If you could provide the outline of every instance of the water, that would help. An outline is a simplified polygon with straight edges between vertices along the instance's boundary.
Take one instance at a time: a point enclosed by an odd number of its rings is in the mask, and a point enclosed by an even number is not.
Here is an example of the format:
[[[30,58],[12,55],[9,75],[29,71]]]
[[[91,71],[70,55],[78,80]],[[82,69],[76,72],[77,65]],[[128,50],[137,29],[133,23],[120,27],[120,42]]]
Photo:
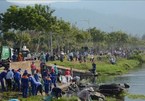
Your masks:
[[[109,78],[109,80],[101,80],[100,78],[100,82],[103,83],[126,83],[130,85],[130,88],[128,90],[129,94],[142,95],[144,95],[145,97],[145,65],[142,66],[142,67],[134,71],[131,71],[130,73],[120,76],[118,76],[112,79],[113,78]],[[125,97],[123,101],[145,101],[145,98],[144,100],[142,99],[134,99],[126,97]]]

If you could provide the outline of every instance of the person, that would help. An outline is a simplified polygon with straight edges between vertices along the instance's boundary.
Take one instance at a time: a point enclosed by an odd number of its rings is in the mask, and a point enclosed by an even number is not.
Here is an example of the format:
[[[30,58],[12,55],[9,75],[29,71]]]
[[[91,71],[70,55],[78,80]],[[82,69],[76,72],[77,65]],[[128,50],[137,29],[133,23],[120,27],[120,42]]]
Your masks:
[[[56,64],[55,62],[53,68],[56,75],[58,75],[58,69]]]
[[[14,89],[15,91],[17,87],[19,92],[20,90],[20,85],[21,75],[19,71],[15,70],[14,73],[14,82],[15,80],[14,85]]]
[[[19,53],[18,57],[18,61],[23,61],[23,57],[22,53]]]
[[[36,73],[34,75],[35,80],[38,82],[42,81],[40,80],[41,76],[39,72],[39,69],[36,69]]]
[[[52,84],[51,78],[48,76],[44,78],[44,84],[45,94],[48,95],[51,90]]]
[[[41,62],[46,63],[46,57],[44,53],[42,52],[40,56],[40,60]]]
[[[45,63],[41,62],[40,65],[41,76],[43,77],[43,73],[46,71],[48,71],[48,67]]]
[[[45,58],[46,58],[46,62],[50,61],[49,60],[49,53],[47,51]]]
[[[50,77],[54,86],[55,88],[56,86],[57,77],[56,72],[55,74],[53,67],[51,70]]]
[[[81,101],[91,101],[91,97],[90,96],[91,92],[93,92],[95,90],[91,87],[87,88],[86,88],[79,92],[78,93],[77,95]]]
[[[116,62],[116,58],[112,56],[110,59],[109,59],[111,64],[115,64]]]
[[[4,72],[3,70],[0,74],[0,80],[2,88],[2,92],[3,91],[7,90],[5,88],[4,78],[6,77],[7,72],[4,68]]]
[[[28,77],[26,73],[24,73],[21,79],[21,80],[22,94],[23,98],[27,98],[28,96],[29,82],[29,81]]]
[[[58,99],[60,97],[62,97],[62,90],[60,88],[56,87],[54,87],[51,92],[51,94],[45,97],[44,101],[52,101],[53,98],[57,98]]]
[[[15,53],[12,55],[12,61],[15,62],[17,61],[17,57]]]
[[[28,74],[29,81],[31,85],[31,93],[33,96],[36,95],[36,89],[37,91],[36,86],[36,81],[34,77],[30,74]]]
[[[57,77],[58,75],[57,80],[60,84],[62,80],[62,71],[60,70],[58,70],[58,74]]]
[[[23,75],[28,75],[28,71],[26,70],[24,70]]]
[[[12,88],[12,81],[14,76],[14,72],[13,74],[12,70],[8,70],[7,74],[6,75],[6,80],[7,90],[11,90]]]
[[[60,55],[60,61],[63,62],[64,56],[64,52],[62,51]]]
[[[36,70],[36,67],[34,61],[32,61],[31,66],[31,72],[33,76]]]
[[[57,98],[62,97],[62,89],[58,87],[54,87],[51,92],[52,97],[53,97]]]
[[[65,76],[67,80],[67,82],[70,82],[72,77],[71,78],[71,73],[69,69],[66,69],[65,74]]]
[[[93,60],[92,67],[92,69],[88,70],[95,75],[96,73],[96,64]]]
[[[36,96],[38,92],[39,91],[42,96],[43,94],[43,87],[41,83],[42,82],[38,82],[34,83],[36,84]]]

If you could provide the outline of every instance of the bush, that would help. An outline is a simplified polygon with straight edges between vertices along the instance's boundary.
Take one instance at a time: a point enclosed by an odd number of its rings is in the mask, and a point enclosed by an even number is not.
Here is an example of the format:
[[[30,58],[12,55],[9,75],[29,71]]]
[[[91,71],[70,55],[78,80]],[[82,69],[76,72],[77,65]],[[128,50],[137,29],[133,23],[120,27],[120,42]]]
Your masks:
[[[131,55],[128,59],[135,59],[141,62],[144,62],[144,60],[143,60],[141,55],[139,54],[135,54]]]

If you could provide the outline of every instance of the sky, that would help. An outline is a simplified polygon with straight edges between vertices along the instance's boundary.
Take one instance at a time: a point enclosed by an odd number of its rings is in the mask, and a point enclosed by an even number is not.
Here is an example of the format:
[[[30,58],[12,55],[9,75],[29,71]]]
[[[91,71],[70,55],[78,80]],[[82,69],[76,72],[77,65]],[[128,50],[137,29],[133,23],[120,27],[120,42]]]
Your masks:
[[[35,4],[37,3],[42,4],[46,4],[50,6],[59,9],[61,8],[66,9],[78,9],[89,10],[106,15],[107,16],[116,16],[125,18],[130,19],[134,19],[136,23],[138,19],[142,24],[140,26],[138,23],[137,27],[138,27],[142,26],[142,29],[137,28],[139,29],[137,30],[141,30],[140,34],[141,33],[145,34],[145,30],[143,30],[143,26],[142,25],[145,25],[145,0],[5,0],[8,2],[14,4],[22,5]],[[131,32],[131,27],[130,30],[129,28],[130,32]],[[113,25],[114,27],[115,29],[115,25]],[[127,26],[123,25],[121,26],[125,26],[125,27]],[[132,29],[134,29],[133,27]]]
[[[97,12],[103,12],[107,14],[112,14],[121,16],[125,16],[133,18],[141,19],[145,19],[145,12],[144,14],[145,6],[145,0],[7,0],[7,2],[9,2],[22,5],[33,4],[37,3],[48,4],[55,7],[69,8],[71,9],[75,8],[86,9],[93,10]]]
[[[47,4],[59,2],[77,2],[81,0],[6,0],[9,2],[20,4],[34,4],[38,3]]]

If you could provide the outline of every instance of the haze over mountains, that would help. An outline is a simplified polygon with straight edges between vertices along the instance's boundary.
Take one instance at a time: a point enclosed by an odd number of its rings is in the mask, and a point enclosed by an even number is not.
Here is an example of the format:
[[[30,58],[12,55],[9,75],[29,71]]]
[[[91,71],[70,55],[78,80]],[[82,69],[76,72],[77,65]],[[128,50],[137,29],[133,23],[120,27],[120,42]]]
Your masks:
[[[52,9],[56,9],[55,10],[54,16],[55,15],[59,18],[61,18],[67,21],[71,22],[71,24],[75,25],[81,29],[85,29],[84,30],[91,27],[95,27],[102,30],[107,32],[116,31],[120,30],[129,34],[141,36],[144,34],[145,34],[145,19],[141,18],[135,17],[137,15],[132,16],[128,16],[127,13],[121,14],[106,13],[103,9],[98,9],[100,10],[99,12],[97,8],[96,10],[95,8],[91,10],[92,9],[87,9],[85,6],[81,8],[80,8],[76,6],[80,6],[76,3],[76,5],[74,4],[70,7],[71,4],[66,5],[66,3],[54,3],[50,5]],[[4,0],[0,0],[0,12],[4,12],[10,5],[13,5],[13,3],[8,2]],[[18,5],[21,6],[23,5]],[[90,6],[89,4],[88,6]],[[142,11],[141,13],[143,13]],[[132,12],[133,14],[133,11]]]

